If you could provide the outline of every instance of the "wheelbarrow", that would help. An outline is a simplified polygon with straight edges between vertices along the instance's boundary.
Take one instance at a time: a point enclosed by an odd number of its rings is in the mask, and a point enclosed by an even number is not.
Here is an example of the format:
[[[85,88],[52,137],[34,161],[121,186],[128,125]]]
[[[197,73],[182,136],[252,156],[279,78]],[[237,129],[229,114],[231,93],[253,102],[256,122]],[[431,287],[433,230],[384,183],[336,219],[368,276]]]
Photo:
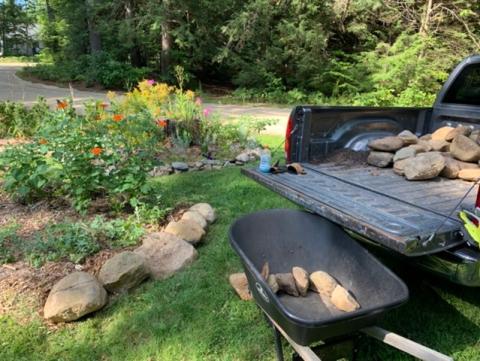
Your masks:
[[[347,234],[342,228],[322,217],[298,210],[277,209],[264,211],[245,216],[237,220],[230,228],[230,241],[233,248],[239,256],[245,270],[250,290],[254,299],[274,329],[277,359],[283,361],[283,353],[280,334],[284,336],[303,360],[320,360],[319,354],[323,355],[323,359],[333,359],[325,356],[330,352],[352,360],[354,356],[352,338],[361,332],[421,359],[446,361],[452,359],[426,347],[375,326],[384,314],[408,301],[408,290],[405,284],[392,272]],[[267,261],[272,274],[290,272],[293,266],[300,266],[310,273],[319,270],[327,272],[354,295],[361,306],[358,310],[347,313],[329,308],[324,304],[318,294],[309,291],[306,297],[295,297],[281,293],[275,294],[261,275],[261,269]],[[320,352],[312,350],[309,345],[322,341]]]

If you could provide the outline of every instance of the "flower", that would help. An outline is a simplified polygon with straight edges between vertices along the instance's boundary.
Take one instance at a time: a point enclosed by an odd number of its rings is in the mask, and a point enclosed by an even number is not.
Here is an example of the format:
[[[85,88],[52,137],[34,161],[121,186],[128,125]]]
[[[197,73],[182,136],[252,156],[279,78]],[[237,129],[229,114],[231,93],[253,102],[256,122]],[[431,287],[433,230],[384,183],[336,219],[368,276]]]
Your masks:
[[[100,147],[96,146],[97,147],[92,148],[90,152],[95,156],[99,156],[103,151],[104,150]]]
[[[123,120],[124,116],[121,114],[114,114],[113,116],[113,120],[116,122],[121,122],[119,121]]]
[[[204,117],[208,117],[211,113],[211,109],[209,108],[205,108],[204,110],[203,108],[203,113]]]
[[[104,103],[100,103],[99,106],[101,108],[104,110],[108,107],[108,104]]]
[[[164,128],[168,125],[168,121],[163,119],[160,119],[156,121],[156,123],[158,127],[162,127]]]
[[[68,102],[64,100],[65,101],[57,100],[57,109],[66,109],[68,106]]]
[[[149,80],[146,80],[146,83],[151,86],[155,84],[155,80],[151,79],[147,79]]]
[[[48,142],[45,138],[41,138],[39,141],[39,144],[44,145],[48,143]]]
[[[195,101],[195,105],[200,106],[202,105],[202,99],[199,97],[197,97]]]

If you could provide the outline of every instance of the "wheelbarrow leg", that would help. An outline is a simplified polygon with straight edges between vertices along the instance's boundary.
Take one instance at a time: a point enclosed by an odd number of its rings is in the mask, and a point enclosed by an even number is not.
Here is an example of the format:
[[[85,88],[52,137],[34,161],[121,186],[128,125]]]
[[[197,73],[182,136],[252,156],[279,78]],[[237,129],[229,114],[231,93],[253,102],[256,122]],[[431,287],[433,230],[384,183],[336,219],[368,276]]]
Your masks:
[[[284,361],[283,351],[282,344],[281,335],[274,325],[272,325],[273,329],[274,329],[275,345],[275,349],[276,353],[277,361]]]
[[[280,331],[279,331],[266,315],[265,314],[265,318],[267,322],[272,328],[274,333],[275,345],[275,350],[277,361],[284,361],[283,351],[281,335]]]

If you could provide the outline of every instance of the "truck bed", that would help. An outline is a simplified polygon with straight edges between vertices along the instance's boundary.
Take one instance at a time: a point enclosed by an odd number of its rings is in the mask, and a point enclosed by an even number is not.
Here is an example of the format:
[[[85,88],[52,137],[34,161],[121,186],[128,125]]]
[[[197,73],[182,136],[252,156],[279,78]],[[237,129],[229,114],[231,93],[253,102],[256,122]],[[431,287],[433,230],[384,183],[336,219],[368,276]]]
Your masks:
[[[393,173],[392,169],[381,169],[363,165],[341,165],[333,163],[313,164],[304,162],[302,165],[306,171],[306,175],[297,175],[289,173],[276,174],[264,174],[255,169],[243,169],[244,174],[309,210],[337,223],[346,228],[403,254],[410,256],[418,256],[437,252],[441,250],[453,247],[464,242],[459,232],[460,224],[456,217],[456,212],[449,216],[452,210],[467,191],[472,187],[473,183],[460,180],[451,180],[442,178],[426,181],[409,181]],[[470,206],[475,202],[476,188],[465,198],[464,203]]]

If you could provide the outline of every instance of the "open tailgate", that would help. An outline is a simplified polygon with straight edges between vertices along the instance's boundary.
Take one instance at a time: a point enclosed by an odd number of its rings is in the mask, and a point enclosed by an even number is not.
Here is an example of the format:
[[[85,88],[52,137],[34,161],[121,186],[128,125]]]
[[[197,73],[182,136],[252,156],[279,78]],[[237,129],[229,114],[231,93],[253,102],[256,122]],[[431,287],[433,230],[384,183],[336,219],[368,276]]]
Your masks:
[[[438,178],[428,181],[408,181],[389,170],[363,166],[349,166],[326,163],[317,165],[302,164],[306,171],[306,175],[297,175],[288,173],[276,174],[266,174],[254,169],[242,169],[244,174],[309,210],[322,216],[346,228],[405,255],[416,256],[434,253],[453,247],[464,242],[460,232],[460,224],[454,212],[450,218],[446,218],[462,197],[471,188],[472,183],[463,181]],[[464,201],[468,207],[474,204],[476,191],[472,191]],[[436,231],[434,238],[429,237]]]

